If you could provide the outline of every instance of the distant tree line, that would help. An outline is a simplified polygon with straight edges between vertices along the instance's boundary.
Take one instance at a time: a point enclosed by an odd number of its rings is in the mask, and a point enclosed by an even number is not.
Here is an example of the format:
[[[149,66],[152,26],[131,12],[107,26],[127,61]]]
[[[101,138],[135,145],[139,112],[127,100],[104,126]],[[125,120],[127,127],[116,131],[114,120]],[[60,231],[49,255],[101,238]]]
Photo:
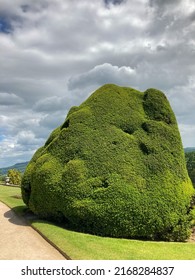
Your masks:
[[[185,154],[186,160],[186,164],[189,176],[191,180],[195,187],[195,152],[188,152],[186,153]]]
[[[0,170],[0,182],[4,182],[5,180],[5,175],[2,174]]]

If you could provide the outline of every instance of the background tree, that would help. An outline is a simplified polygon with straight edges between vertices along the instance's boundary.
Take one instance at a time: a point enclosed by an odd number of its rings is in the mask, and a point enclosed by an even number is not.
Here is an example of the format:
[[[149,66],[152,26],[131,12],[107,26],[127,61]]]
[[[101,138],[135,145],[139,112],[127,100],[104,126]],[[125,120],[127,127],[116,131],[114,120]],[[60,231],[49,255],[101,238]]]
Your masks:
[[[185,154],[186,160],[186,164],[189,176],[192,181],[192,182],[195,186],[195,152],[188,152],[186,153]]]
[[[12,184],[19,185],[21,184],[21,180],[22,178],[21,174],[18,170],[14,169],[10,169],[8,172],[8,177],[10,177],[10,183]]]
[[[0,182],[4,182],[5,180],[5,175],[2,174],[1,169],[0,172]]]

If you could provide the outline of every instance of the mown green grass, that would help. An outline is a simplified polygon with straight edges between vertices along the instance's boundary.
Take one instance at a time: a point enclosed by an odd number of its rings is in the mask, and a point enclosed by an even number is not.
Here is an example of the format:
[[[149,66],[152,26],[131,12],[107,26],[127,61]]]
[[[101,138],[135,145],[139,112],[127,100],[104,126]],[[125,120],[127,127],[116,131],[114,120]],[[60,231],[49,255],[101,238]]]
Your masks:
[[[101,237],[76,232],[68,230],[48,222],[41,220],[31,221],[33,227],[37,229],[57,246],[72,259],[88,260],[195,260],[195,243],[164,242],[157,242],[133,240]],[[26,208],[21,198],[17,198],[20,196],[20,188],[16,188],[3,186],[0,186],[0,200],[10,207],[20,215],[24,215]]]

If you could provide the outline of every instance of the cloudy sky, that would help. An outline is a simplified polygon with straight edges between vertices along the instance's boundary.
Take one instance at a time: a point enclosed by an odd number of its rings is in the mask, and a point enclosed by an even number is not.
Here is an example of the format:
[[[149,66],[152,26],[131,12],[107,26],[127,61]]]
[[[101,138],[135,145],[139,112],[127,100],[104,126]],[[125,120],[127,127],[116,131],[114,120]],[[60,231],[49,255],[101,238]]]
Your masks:
[[[195,146],[195,0],[93,0],[0,0],[0,163],[0,167],[8,166],[17,162],[29,160],[36,149],[43,144],[52,130],[63,122],[70,107],[81,103],[97,88],[106,83],[114,83],[121,85],[133,87],[143,91],[151,87],[157,88],[165,92],[176,115],[184,147]]]

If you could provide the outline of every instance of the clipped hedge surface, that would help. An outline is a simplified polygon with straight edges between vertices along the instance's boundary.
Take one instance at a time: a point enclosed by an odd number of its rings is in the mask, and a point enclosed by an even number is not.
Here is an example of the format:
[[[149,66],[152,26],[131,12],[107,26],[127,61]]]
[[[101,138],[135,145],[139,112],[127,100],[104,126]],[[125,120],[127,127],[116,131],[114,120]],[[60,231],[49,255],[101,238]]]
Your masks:
[[[83,103],[78,107],[71,108],[63,125],[54,130],[44,145],[35,154],[28,165],[22,181],[22,195],[24,201],[34,213],[43,218],[63,220],[77,230],[105,236],[183,241],[188,237],[190,230],[190,224],[192,203],[191,202],[194,190],[187,173],[184,154],[181,140],[174,114],[166,97],[163,93],[155,89],[149,89],[144,92],[140,92],[134,89],[108,84],[98,89]]]

